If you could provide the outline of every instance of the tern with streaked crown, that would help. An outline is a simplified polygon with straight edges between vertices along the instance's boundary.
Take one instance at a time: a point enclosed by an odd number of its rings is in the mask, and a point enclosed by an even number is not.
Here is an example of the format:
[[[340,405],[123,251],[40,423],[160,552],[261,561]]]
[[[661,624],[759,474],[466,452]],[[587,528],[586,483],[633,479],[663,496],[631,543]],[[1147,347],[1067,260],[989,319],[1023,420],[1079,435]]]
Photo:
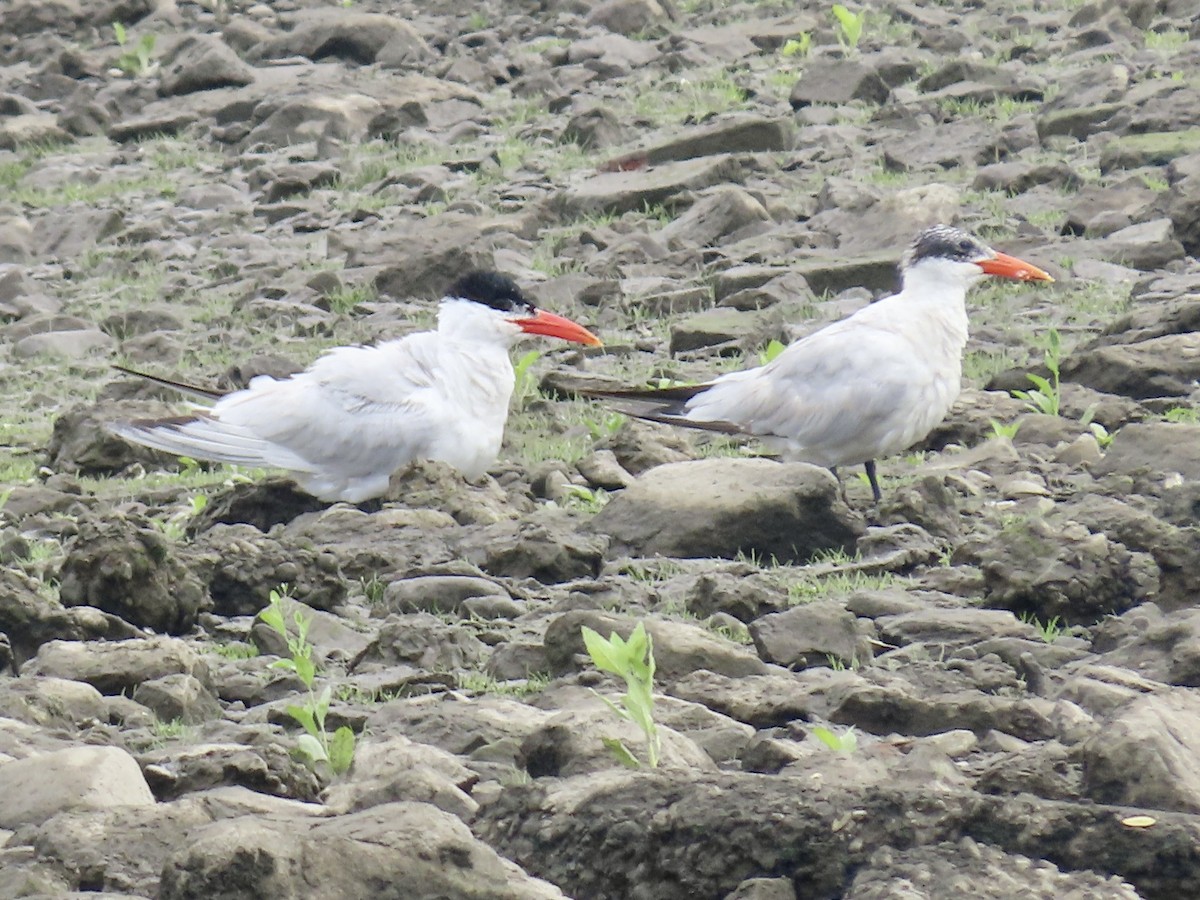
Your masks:
[[[758,437],[788,460],[807,462],[837,470],[838,466],[863,464],[876,502],[882,499],[874,460],[905,450],[922,439],[945,417],[961,390],[963,352],[969,335],[965,301],[968,288],[986,275],[1022,281],[1053,281],[1050,275],[1028,262],[996,251],[965,231],[942,224],[920,231],[900,263],[902,289],[791,344],[767,365],[724,375],[704,384],[652,390],[584,391],[586,395],[616,400],[615,407],[638,418],[691,428]]]

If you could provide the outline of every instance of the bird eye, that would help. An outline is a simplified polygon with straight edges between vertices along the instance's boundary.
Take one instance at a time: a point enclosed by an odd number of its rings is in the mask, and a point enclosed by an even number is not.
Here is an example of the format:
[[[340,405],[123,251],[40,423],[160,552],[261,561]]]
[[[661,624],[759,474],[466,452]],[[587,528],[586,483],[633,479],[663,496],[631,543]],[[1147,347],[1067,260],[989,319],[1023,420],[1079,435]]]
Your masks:
[[[959,251],[963,253],[971,252],[974,248],[973,244],[969,239],[965,239],[960,240],[957,246]]]

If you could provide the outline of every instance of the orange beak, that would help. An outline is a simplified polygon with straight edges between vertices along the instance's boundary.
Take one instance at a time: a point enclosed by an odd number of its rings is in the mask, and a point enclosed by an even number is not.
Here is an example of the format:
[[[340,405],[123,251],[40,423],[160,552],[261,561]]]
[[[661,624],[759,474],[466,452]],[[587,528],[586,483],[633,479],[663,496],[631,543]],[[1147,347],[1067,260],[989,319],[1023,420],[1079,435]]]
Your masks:
[[[1054,280],[1049,274],[1037,267],[1018,258],[1002,253],[997,252],[993,258],[976,262],[985,274],[1022,281],[1042,281],[1053,282]]]
[[[553,337],[590,346],[602,346],[602,341],[585,328],[569,319],[543,310],[538,310],[532,318],[514,320],[525,333]]]

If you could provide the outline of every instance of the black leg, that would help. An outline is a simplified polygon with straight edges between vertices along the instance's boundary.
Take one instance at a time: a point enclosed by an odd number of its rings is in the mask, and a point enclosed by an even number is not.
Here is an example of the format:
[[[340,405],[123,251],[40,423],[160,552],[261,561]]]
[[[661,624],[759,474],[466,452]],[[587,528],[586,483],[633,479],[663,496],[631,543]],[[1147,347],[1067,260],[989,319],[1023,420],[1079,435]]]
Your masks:
[[[874,460],[868,460],[863,464],[873,493],[874,501],[877,505],[883,497],[877,480],[876,465]]]

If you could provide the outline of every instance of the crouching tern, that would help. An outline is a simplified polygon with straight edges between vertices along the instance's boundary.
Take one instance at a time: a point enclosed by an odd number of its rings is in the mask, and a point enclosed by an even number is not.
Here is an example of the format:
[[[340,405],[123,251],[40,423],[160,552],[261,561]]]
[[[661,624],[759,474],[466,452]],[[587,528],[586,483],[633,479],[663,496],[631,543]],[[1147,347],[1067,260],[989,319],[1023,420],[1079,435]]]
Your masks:
[[[123,372],[140,376],[212,404],[185,416],[111,423],[107,430],[132,442],[182,456],[232,464],[285,469],[301,488],[322,500],[356,503],[385,494],[391,474],[415,459],[446,461],[471,479],[482,475],[499,454],[515,379],[508,349],[526,335],[542,335],[593,346],[602,342],[587,329],[566,318],[538,309],[509,278],[493,271],[472,271],[457,279],[440,303],[436,330],[416,333],[372,346],[348,346],[329,350],[304,371],[283,379],[259,375],[243,390],[225,394],[119,367]]]
[[[790,345],[765,366],[727,374],[703,384],[653,390],[583,391],[588,395],[618,400],[615,407],[637,418],[710,431],[755,436],[787,459],[829,467],[837,477],[838,466],[863,464],[876,502],[881,499],[874,460],[904,450],[925,437],[947,414],[961,390],[962,358],[969,331],[965,302],[967,288],[986,275],[1022,281],[1053,281],[1050,275],[1028,262],[996,251],[961,229],[938,224],[919,233],[900,262],[902,289]]]

